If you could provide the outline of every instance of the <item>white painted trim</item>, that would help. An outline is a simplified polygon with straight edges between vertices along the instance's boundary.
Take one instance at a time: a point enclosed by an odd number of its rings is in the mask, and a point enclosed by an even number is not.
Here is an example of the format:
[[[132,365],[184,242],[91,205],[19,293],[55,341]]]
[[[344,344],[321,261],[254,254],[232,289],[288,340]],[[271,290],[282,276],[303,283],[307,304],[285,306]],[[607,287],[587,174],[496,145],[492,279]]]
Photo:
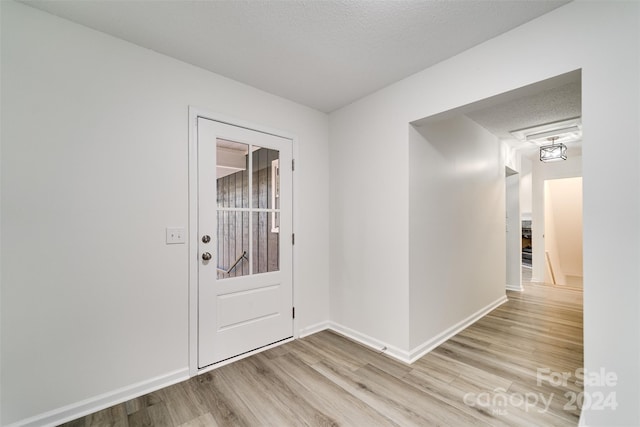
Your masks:
[[[404,363],[409,363],[409,353],[406,351],[374,338],[334,322],[330,322],[329,329],[378,352],[384,352],[384,354],[388,355]]]
[[[516,286],[508,284],[506,285],[506,289],[512,291],[516,291],[520,292],[524,291],[524,290],[523,286]]]
[[[292,170],[291,178],[292,194],[291,193],[292,200],[291,204],[292,208],[292,222],[291,226],[293,235],[296,235],[296,225],[298,222],[298,215],[299,215],[296,202],[298,199],[297,195],[299,190],[298,186],[296,186],[296,170]],[[293,303],[294,308],[298,307],[298,308],[302,307],[302,302],[296,290],[296,283],[301,283],[297,277],[296,261],[297,257],[297,246],[294,242],[292,246],[292,281]],[[298,137],[290,134],[289,137],[292,141],[292,165],[295,164],[298,171],[300,166],[298,163],[299,154]],[[293,318],[293,338],[299,338],[299,332],[300,316],[298,316]]]
[[[419,359],[444,342],[474,323],[494,309],[508,301],[506,294],[456,324],[417,347],[410,351],[409,363],[412,363]]]
[[[321,331],[332,328],[329,321],[323,321],[299,330],[298,333],[298,338],[303,338]]]
[[[189,376],[194,376],[212,369],[210,368],[198,369],[198,285],[197,281],[198,273],[198,266],[196,261],[198,258],[198,237],[197,233],[198,215],[198,191],[197,184],[198,180],[197,123],[198,117],[204,118],[280,137],[291,140],[292,146],[292,158],[297,160],[298,148],[298,137],[294,134],[284,131],[260,125],[236,118],[223,115],[193,106],[188,106],[188,136],[189,140],[188,157],[188,197],[189,217],[188,235],[189,255],[188,259],[189,269],[189,341],[188,345],[189,359]],[[299,306],[296,288],[296,245],[292,246],[292,298],[294,307]],[[292,174],[292,232],[295,232],[295,227],[297,215],[296,200],[295,174]],[[292,323],[293,327],[292,333],[296,339],[298,319],[294,318]],[[269,348],[270,346],[244,354],[244,356]],[[230,361],[239,360],[233,357]],[[222,366],[216,363],[215,367]],[[295,168],[299,168],[298,163]]]
[[[584,416],[584,407],[582,407],[581,410],[579,418],[578,427],[587,427],[587,425]]]
[[[499,306],[508,301],[506,295],[501,297],[436,336],[410,351],[403,350],[399,348],[334,322],[328,322],[327,328],[320,328],[325,323],[321,323],[305,329],[305,336],[318,332],[324,329],[329,329],[376,351],[381,352],[401,362],[409,364],[413,363],[447,340],[454,336]]]
[[[179,370],[122,388],[23,420],[12,424],[6,427],[54,426],[84,416],[185,380],[192,376],[190,367]],[[403,363],[411,364],[439,345],[478,320],[489,312],[507,301],[505,295],[487,306],[411,351],[406,351],[337,323],[329,321],[321,322],[303,329],[298,332],[300,338],[328,329],[344,336],[376,351],[381,352]],[[238,356],[196,371],[196,375],[202,374],[261,352],[294,341],[292,337]]]
[[[210,111],[205,109],[193,106],[189,106],[189,115],[195,118],[200,117],[234,126],[256,131],[295,141],[297,138],[295,134],[278,129],[276,129],[251,122],[234,117],[227,116],[219,113]],[[190,126],[195,124],[191,121]]]
[[[79,418],[152,392],[188,379],[189,377],[189,372],[188,368],[184,368],[147,380],[111,391],[94,397],[40,414],[28,418],[8,425],[7,427],[54,426]]]
[[[198,266],[196,261],[198,252],[198,238],[197,234],[198,214],[198,186],[197,188],[198,178],[197,167],[198,163],[197,140],[197,124],[198,116],[202,114],[201,110],[190,106],[189,109],[189,119],[188,128],[189,136],[188,159],[188,263],[189,315],[188,332],[189,375],[193,376],[197,374],[198,340],[198,286],[197,288]]]

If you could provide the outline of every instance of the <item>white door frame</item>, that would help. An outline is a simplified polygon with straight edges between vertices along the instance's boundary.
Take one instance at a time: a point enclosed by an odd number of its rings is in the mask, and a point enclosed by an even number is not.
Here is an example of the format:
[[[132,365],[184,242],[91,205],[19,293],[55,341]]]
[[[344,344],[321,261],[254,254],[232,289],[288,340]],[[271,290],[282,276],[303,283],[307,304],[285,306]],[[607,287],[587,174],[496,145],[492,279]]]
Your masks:
[[[290,133],[222,115],[189,105],[189,136],[188,159],[189,227],[188,233],[189,301],[189,375],[194,376],[208,371],[280,344],[285,341],[250,352],[238,356],[202,369],[198,369],[198,231],[198,141],[197,122],[199,117],[220,122],[231,125],[290,139],[292,143],[292,156],[294,160],[297,156],[297,137]],[[293,282],[292,287],[294,307],[298,306],[297,301],[295,266],[295,259],[296,245],[292,246],[292,274]],[[292,229],[295,233],[295,227],[297,216],[297,211],[295,203],[296,197],[295,174],[292,174],[293,197],[292,204]],[[293,339],[298,338],[299,334],[297,325],[298,321],[297,316],[293,321]]]
[[[505,180],[505,199],[506,221],[506,289],[514,291],[523,291],[522,280],[522,222],[520,208],[520,173],[512,169],[508,166],[505,166],[506,173]]]

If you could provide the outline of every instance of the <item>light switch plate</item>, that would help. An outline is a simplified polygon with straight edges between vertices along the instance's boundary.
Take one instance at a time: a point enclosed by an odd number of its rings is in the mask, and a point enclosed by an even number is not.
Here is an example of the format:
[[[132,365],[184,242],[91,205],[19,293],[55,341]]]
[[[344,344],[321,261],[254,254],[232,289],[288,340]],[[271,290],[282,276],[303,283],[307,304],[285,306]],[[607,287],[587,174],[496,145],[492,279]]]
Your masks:
[[[186,235],[184,227],[166,227],[166,244],[182,244],[186,243]]]

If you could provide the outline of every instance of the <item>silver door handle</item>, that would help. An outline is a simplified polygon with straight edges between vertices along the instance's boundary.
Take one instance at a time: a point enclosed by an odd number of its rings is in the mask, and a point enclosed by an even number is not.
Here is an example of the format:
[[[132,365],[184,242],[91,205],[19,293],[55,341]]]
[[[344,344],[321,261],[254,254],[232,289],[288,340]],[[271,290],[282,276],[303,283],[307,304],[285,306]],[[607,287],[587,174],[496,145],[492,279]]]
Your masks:
[[[212,256],[209,252],[204,252],[202,255],[202,260],[206,261],[211,260]]]

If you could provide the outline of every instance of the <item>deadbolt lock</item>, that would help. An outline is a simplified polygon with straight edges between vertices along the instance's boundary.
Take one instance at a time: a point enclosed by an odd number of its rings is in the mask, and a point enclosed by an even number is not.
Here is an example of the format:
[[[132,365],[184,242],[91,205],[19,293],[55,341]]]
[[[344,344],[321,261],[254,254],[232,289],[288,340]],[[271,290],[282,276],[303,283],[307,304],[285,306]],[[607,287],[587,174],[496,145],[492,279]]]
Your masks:
[[[202,242],[206,244],[207,243],[209,243],[211,239],[209,235],[203,235],[202,240]]]

